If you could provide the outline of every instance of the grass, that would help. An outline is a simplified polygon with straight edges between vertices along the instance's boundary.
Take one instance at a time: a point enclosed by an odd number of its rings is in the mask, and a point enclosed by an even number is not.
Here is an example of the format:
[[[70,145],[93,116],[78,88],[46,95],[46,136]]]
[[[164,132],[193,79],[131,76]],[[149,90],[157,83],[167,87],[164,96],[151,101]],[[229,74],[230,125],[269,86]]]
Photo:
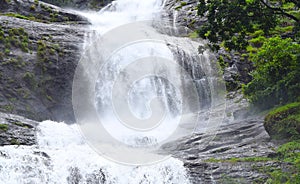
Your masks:
[[[8,129],[8,125],[6,124],[0,124],[0,130],[1,130],[6,132]]]
[[[274,109],[269,112],[269,116],[273,116],[279,113],[291,110],[292,109],[299,108],[300,106],[300,102],[295,102],[293,103],[287,104],[285,105]]]
[[[13,17],[21,19],[30,20],[29,17],[16,13],[9,12],[9,13],[0,14],[6,16]]]
[[[273,159],[266,157],[244,157],[242,158],[233,158],[223,159],[219,159],[211,158],[204,161],[205,162],[210,162],[225,163],[229,163],[246,162],[265,162],[270,161]]]
[[[204,162],[223,163],[230,163],[234,164],[240,162],[267,162],[269,161],[278,163],[285,168],[281,168],[277,166],[265,166],[253,165],[253,170],[256,172],[263,173],[268,175],[268,179],[262,179],[257,183],[276,184],[283,183],[288,184],[295,183],[300,183],[300,140],[295,140],[284,144],[277,148],[275,156],[271,158],[267,157],[249,157],[237,158],[219,159],[211,158],[204,161]]]
[[[199,38],[199,36],[197,32],[195,32],[197,31],[193,32],[189,34],[189,38]]]

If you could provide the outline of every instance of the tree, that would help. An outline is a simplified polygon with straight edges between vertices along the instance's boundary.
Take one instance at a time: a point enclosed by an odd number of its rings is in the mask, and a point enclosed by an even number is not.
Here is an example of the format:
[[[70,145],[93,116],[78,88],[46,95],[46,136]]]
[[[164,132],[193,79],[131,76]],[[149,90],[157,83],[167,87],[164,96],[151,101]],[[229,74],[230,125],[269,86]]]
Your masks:
[[[300,45],[293,42],[290,38],[284,39],[278,37],[268,39],[260,49],[259,47],[257,54],[253,55],[251,59],[253,60],[256,70],[252,73],[253,79],[251,82],[243,86],[243,91],[245,95],[249,98],[252,103],[260,106],[264,108],[267,108],[277,104],[285,104],[285,103],[297,100],[300,96]]]
[[[279,0],[275,1],[257,0],[199,0],[198,11],[198,15],[207,17],[207,20],[205,24],[199,28],[199,36],[209,40],[214,49],[219,49],[219,43],[224,41],[224,46],[230,49],[239,50],[245,49],[248,44],[247,40],[245,39],[248,33],[252,33],[260,28],[267,36],[271,29],[275,28],[278,23],[278,17],[281,16],[286,17],[295,22],[296,28],[300,26],[299,19],[293,14],[289,12],[291,8],[298,12],[300,5],[300,1],[296,0]],[[289,3],[289,9],[286,8],[287,3]]]

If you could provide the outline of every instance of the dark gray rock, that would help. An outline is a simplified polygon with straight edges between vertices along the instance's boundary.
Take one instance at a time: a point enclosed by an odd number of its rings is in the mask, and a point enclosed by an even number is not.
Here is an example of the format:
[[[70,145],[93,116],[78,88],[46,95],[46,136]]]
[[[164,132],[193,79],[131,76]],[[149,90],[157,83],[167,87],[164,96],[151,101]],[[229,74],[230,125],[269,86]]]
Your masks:
[[[276,143],[271,142],[270,138],[263,125],[263,116],[258,116],[249,112],[249,104],[240,91],[227,93],[226,116],[216,132],[211,132],[197,133],[164,145],[162,148],[169,153],[182,160],[190,175],[191,182],[196,184],[201,183],[256,183],[264,183],[268,178],[268,174],[262,170],[269,167],[285,169],[290,166],[287,164],[281,163],[274,161],[241,161],[237,162],[224,160],[234,158],[242,159],[247,158],[272,157],[276,155],[275,151],[277,147]]]
[[[270,142],[269,137],[264,128],[262,120],[258,119],[248,119],[244,120],[241,120],[231,124],[225,124],[220,127],[218,132],[207,134],[194,134],[194,135],[172,143],[164,145],[164,149],[167,150],[175,156],[183,161],[190,174],[193,183],[221,183],[227,177],[231,178],[240,183],[253,183],[257,180],[263,180],[265,181],[268,176],[267,174],[261,172],[257,169],[266,166],[279,167],[279,163],[271,161],[265,162],[220,162],[208,161],[211,159],[218,159],[223,160],[231,158],[262,157],[267,157],[274,154],[274,148],[277,146]],[[203,140],[212,138],[213,138],[210,142],[203,146]]]
[[[113,1],[114,0],[63,0],[65,1],[57,0],[42,0],[45,2],[62,7],[77,8],[75,9],[85,10],[89,9],[94,10],[99,10],[109,3]]]
[[[32,145],[36,144],[36,128],[38,123],[34,121],[24,118],[20,116],[10,114],[0,113],[0,128],[1,126],[0,130],[0,146],[9,145]],[[7,128],[2,128],[5,127]]]
[[[36,120],[42,120],[49,119],[57,121],[74,121],[74,118],[71,99],[72,91],[72,83],[73,77],[77,64],[80,59],[82,46],[84,41],[85,27],[80,24],[88,24],[88,22],[73,12],[68,12],[51,5],[52,11],[58,12],[57,14],[71,17],[68,21],[56,23],[47,21],[45,22],[27,20],[19,18],[7,16],[0,16],[1,30],[5,39],[0,40],[0,111],[22,115],[28,118]],[[21,0],[16,1],[12,1],[8,8],[0,10],[5,12],[11,10],[21,12],[25,15],[27,10],[25,4],[30,2],[25,0],[19,6],[20,10],[16,10],[17,2],[21,2]],[[70,25],[69,20],[74,20]]]
[[[206,18],[197,16],[197,7],[198,1],[196,0],[186,0],[182,1],[172,0],[167,0],[165,4],[166,15],[174,25],[172,26],[183,26],[187,27],[193,31],[203,24],[205,22]]]
[[[3,14],[13,14],[11,15],[18,14],[24,16],[23,18],[28,19],[34,21],[49,23],[52,22],[64,22],[69,24],[72,23],[79,23],[88,24],[87,20],[84,17],[80,16],[69,10],[63,9],[58,7],[41,1],[27,0],[16,0],[6,1],[4,0],[3,4],[1,4],[1,8],[0,12]]]

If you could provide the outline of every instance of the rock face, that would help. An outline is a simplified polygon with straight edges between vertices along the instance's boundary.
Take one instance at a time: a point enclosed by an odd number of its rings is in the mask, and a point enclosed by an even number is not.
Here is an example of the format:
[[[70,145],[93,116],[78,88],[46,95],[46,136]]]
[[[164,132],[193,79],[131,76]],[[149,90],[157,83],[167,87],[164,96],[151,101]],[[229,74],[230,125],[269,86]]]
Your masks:
[[[259,172],[255,167],[267,166],[277,164],[272,162],[250,162],[252,161],[238,162],[222,161],[218,162],[213,160],[224,160],[232,158],[261,157],[266,157],[275,153],[272,149],[274,145],[270,143],[268,134],[265,132],[262,121],[257,119],[251,119],[247,120],[239,121],[229,125],[223,125],[216,134],[196,134],[180,141],[176,144],[172,143],[169,145],[165,145],[165,149],[168,150],[177,157],[183,159],[184,162],[190,173],[191,179],[194,183],[215,183],[213,182],[221,183],[225,176],[237,180],[245,181],[242,183],[252,183],[256,180],[262,179],[266,179],[267,175]],[[202,141],[210,137],[211,136],[215,136],[213,140],[206,145],[205,148],[201,148]]]
[[[175,0],[167,0],[165,4],[165,8],[167,12],[167,15],[172,22],[173,22],[174,26],[183,26],[187,27],[192,30],[194,30],[205,22],[205,18],[200,18],[202,17],[197,16],[197,5],[198,1],[196,0],[179,1]]]
[[[74,121],[71,98],[72,82],[74,72],[80,57],[85,32],[83,24],[89,24],[86,20],[73,12],[63,10],[57,7],[40,2],[24,0],[1,2],[0,31],[0,109],[3,112],[18,114],[34,120],[42,120],[49,119],[59,121]]]
[[[226,82],[227,90],[230,91],[234,91],[241,87],[241,84],[244,84],[250,82],[252,78],[248,73],[253,70],[253,64],[247,59],[233,51],[229,52],[221,48],[216,54],[218,58],[222,58],[220,64],[224,65],[222,69],[224,73],[224,78]],[[166,17],[172,22],[174,27],[177,26],[179,27],[184,26],[190,30],[182,36],[198,37],[195,31],[201,26],[205,23],[206,19],[205,17],[201,17],[197,15],[197,8],[198,0],[186,0],[182,1],[172,0],[167,0],[165,6],[166,13]]]
[[[32,145],[36,144],[36,127],[38,123],[34,121],[26,119],[20,116],[9,114],[0,113],[0,146],[9,145]]]
[[[196,133],[193,135],[174,142],[169,143],[163,146],[163,149],[183,161],[185,166],[188,170],[191,178],[192,183],[248,183],[263,183],[268,179],[268,175],[260,170],[269,167],[276,168],[282,168],[286,166],[281,163],[264,159],[258,160],[261,158],[267,158],[275,155],[274,149],[277,147],[274,143],[270,142],[270,138],[263,125],[263,117],[251,116],[247,110],[248,104],[239,93],[231,94],[227,95],[231,98],[227,103],[226,117],[217,132]]]
[[[86,9],[99,10],[112,1],[113,0],[63,0],[65,1],[57,0],[45,0],[43,1],[54,5],[55,5],[63,7],[69,7],[79,9]]]

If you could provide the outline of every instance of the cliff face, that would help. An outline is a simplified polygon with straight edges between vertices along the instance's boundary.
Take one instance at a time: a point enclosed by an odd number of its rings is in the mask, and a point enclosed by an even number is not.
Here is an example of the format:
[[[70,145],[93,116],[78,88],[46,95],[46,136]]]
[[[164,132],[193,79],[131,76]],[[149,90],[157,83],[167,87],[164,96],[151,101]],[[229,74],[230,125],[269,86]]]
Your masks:
[[[1,2],[0,32],[0,110],[4,112],[18,114],[36,120],[41,120],[50,119],[58,121],[74,121],[74,116],[72,110],[71,94],[73,74],[80,57],[84,36],[84,32],[82,24],[89,24],[85,19],[74,13],[42,2],[25,0],[19,0],[17,1],[7,1]]]
[[[45,0],[43,1],[57,6],[64,7],[69,7],[79,9],[86,9],[99,10],[113,0]]]
[[[253,69],[253,64],[245,58],[241,56],[241,55],[234,51],[229,52],[221,48],[216,54],[222,60],[218,60],[222,63],[219,64],[226,66],[222,68],[223,75],[226,82],[227,90],[230,91],[234,91],[241,87],[241,83],[242,84],[250,82],[252,78],[249,74]],[[189,29],[189,35],[185,35],[192,38],[197,36],[196,30],[206,21],[206,17],[201,17],[197,15],[198,9],[197,10],[198,0],[187,0],[183,1],[171,0],[166,0],[166,7],[167,17],[173,22],[174,26],[183,26]]]

